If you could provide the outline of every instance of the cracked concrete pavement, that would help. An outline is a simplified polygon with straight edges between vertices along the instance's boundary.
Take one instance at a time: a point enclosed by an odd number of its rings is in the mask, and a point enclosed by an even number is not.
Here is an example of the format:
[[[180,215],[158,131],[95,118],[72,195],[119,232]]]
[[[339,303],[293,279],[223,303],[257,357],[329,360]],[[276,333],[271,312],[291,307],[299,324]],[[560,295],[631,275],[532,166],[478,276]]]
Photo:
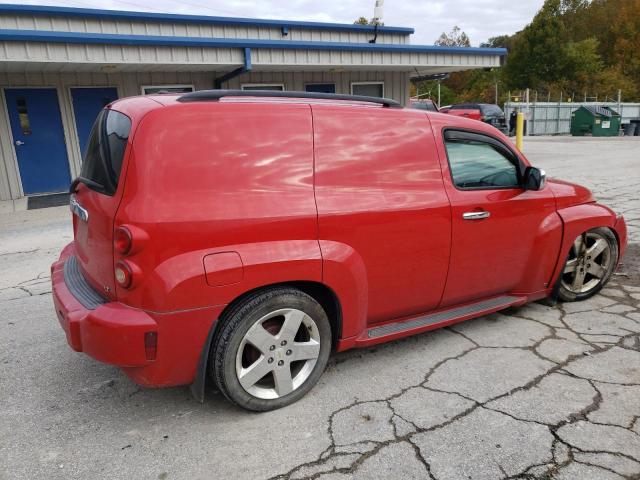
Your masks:
[[[300,402],[275,412],[252,414],[233,407],[210,387],[204,405],[195,402],[185,387],[160,390],[140,389],[114,368],[73,352],[67,345],[50,303],[49,266],[71,235],[67,209],[57,208],[0,215],[0,479],[136,478],[165,479],[231,478],[324,479],[370,478],[487,479],[640,479],[640,142],[636,139],[610,139],[528,138],[524,148],[531,160],[552,175],[588,185],[601,200],[627,216],[631,246],[619,272],[601,294],[586,301],[549,307],[534,303],[386,345],[334,355],[318,385]]]

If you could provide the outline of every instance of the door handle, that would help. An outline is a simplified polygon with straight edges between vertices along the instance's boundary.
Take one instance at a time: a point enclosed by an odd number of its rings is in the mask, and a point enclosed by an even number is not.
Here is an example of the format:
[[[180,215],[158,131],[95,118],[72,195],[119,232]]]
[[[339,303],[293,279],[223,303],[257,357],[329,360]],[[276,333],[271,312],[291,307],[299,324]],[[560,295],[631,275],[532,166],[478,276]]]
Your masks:
[[[491,217],[490,216],[490,212],[486,211],[475,211],[473,212],[467,212],[463,213],[463,219],[466,220],[479,220],[487,218]]]
[[[24,145],[25,143],[24,141],[18,140],[16,142],[15,140],[15,145],[18,146]]]

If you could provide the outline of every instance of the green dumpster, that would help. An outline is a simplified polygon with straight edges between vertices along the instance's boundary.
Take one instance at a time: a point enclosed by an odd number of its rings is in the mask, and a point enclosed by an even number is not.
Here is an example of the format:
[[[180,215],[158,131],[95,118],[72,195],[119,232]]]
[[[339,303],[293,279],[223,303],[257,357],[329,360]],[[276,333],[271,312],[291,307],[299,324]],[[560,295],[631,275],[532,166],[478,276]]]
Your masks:
[[[572,136],[583,136],[587,135],[594,136],[619,136],[621,118],[619,114],[610,108],[605,106],[582,106],[572,112],[571,123],[571,132]]]

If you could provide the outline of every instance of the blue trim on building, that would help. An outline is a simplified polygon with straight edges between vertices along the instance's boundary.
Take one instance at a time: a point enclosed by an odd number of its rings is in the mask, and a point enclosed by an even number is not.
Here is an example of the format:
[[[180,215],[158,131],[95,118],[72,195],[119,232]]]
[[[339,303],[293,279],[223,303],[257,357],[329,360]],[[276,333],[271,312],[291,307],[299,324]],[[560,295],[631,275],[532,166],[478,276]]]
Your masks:
[[[315,29],[341,31],[373,32],[375,27],[367,25],[316,22],[224,17],[146,12],[96,9],[68,7],[8,4],[2,4],[0,8],[0,13],[8,13],[28,15],[40,15],[63,16],[116,20],[145,21],[202,23],[224,25],[249,26],[283,28],[287,27],[294,28]],[[414,29],[405,27],[379,26],[378,32],[395,33],[408,35],[414,33]]]
[[[0,29],[0,40],[11,41],[87,44],[127,45],[136,46],[200,47],[235,48],[290,49],[299,50],[369,51],[376,52],[461,54],[474,55],[506,55],[507,50],[502,48],[449,47],[430,45],[354,43],[305,41],[269,40],[224,38],[186,37],[89,33],[4,29]]]
[[[221,89],[223,83],[252,70],[251,53],[251,48],[244,48],[244,65],[218,78],[214,79],[214,89]]]

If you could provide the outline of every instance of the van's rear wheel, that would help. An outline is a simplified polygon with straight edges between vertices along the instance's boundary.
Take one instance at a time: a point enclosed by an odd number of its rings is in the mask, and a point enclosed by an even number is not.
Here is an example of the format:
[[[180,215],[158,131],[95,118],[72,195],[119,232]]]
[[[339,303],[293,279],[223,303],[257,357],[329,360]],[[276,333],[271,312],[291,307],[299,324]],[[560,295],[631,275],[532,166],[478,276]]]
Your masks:
[[[265,411],[283,407],[296,401],[306,394],[315,384],[325,368],[331,349],[331,330],[328,318],[322,307],[311,296],[292,288],[274,288],[252,295],[234,307],[222,319],[221,329],[214,340],[209,364],[213,378],[225,396],[243,408],[256,411]]]
[[[618,244],[614,235],[609,228],[598,228],[587,231],[576,238],[571,248],[561,275],[558,297],[563,301],[575,301],[587,299],[600,291],[610,278],[618,260]]]

